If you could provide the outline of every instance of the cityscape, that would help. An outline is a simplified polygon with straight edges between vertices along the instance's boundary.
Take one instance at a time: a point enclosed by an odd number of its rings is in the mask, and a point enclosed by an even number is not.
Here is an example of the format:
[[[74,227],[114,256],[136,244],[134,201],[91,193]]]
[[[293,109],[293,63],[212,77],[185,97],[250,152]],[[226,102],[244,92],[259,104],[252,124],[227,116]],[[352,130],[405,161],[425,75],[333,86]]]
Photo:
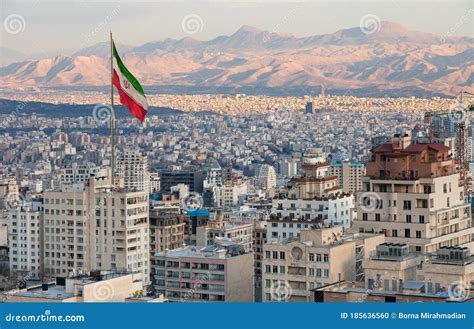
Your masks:
[[[219,29],[212,38],[169,38],[132,47],[115,41],[111,31],[126,5],[112,6],[97,33],[105,37],[96,45],[78,44],[72,55],[34,57],[9,51],[2,45],[0,94],[0,303],[80,303],[91,302],[114,303],[339,303],[474,302],[474,248],[473,201],[474,147],[473,30],[463,26],[472,24],[472,2],[457,26],[443,34],[417,32],[373,15],[363,16],[359,27],[297,37],[282,32],[304,4],[280,19],[283,28],[264,30],[245,25],[224,37]],[[207,27],[199,15],[193,14],[178,24],[189,36]],[[21,28],[5,23],[5,33],[21,36],[29,21],[12,15]]]

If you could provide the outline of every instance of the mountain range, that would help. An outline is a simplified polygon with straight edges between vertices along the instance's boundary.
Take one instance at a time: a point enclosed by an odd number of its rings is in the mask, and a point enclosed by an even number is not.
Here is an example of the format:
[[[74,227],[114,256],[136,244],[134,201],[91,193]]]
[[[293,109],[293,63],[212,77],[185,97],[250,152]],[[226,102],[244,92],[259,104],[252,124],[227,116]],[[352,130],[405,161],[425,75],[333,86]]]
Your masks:
[[[189,89],[217,90],[221,88],[237,91],[249,87],[257,93],[270,89],[282,91],[324,87],[328,93],[332,90],[348,94],[360,91],[367,96],[394,95],[452,95],[463,89],[474,93],[474,37],[443,37],[429,33],[410,30],[399,24],[383,21],[378,32],[366,34],[358,27],[340,30],[334,33],[304,37],[266,31],[250,26],[244,26],[230,36],[220,36],[208,41],[201,41],[188,37],[179,40],[169,39],[144,44],[136,47],[120,44],[117,47],[126,65],[144,85],[145,91],[161,87],[185,91]],[[60,55],[50,58],[15,62],[0,68],[0,88],[10,90],[45,88],[103,88],[109,82],[109,43],[100,43],[90,47],[81,49],[69,56]],[[16,54],[10,50],[11,57]]]

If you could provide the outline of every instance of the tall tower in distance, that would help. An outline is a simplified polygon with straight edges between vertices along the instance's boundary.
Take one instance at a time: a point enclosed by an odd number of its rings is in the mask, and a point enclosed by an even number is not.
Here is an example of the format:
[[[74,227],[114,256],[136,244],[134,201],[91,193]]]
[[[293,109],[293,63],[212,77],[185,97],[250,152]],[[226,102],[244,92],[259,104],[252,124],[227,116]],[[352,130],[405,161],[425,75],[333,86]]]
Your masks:
[[[123,179],[124,188],[131,191],[150,191],[150,175],[148,171],[148,159],[142,154],[138,148],[128,147],[124,149],[122,154],[118,157],[117,164],[116,176]]]

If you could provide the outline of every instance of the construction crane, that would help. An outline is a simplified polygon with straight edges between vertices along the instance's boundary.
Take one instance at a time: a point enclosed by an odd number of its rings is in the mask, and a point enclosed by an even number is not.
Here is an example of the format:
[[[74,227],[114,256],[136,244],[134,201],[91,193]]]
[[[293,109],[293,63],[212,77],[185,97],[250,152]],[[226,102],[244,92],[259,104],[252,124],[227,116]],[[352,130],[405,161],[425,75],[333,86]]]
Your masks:
[[[457,96],[459,104],[454,110],[450,110],[446,112],[426,112],[423,121],[429,125],[429,133],[430,143],[435,142],[433,117],[438,117],[440,120],[446,117],[452,118],[456,123],[455,149],[456,155],[455,159],[458,165],[460,176],[459,185],[464,187],[464,195],[467,196],[467,190],[468,186],[467,181],[468,164],[467,157],[467,139],[466,128],[468,125],[469,113],[474,111],[474,103],[472,103],[467,106],[464,105],[464,96],[474,96],[474,94],[466,91],[463,91]],[[438,138],[443,142],[444,134],[444,124],[440,124],[440,129]]]

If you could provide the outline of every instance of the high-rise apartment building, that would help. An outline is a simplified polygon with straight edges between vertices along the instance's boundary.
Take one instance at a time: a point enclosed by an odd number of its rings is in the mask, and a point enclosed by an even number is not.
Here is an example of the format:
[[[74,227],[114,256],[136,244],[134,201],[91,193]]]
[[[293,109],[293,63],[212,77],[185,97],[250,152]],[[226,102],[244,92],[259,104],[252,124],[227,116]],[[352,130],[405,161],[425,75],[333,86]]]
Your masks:
[[[138,191],[132,192],[125,189],[112,189],[109,179],[97,179],[93,177],[86,183],[77,183],[63,186],[60,190],[44,192],[44,261],[46,274],[52,276],[62,276],[67,275],[71,272],[89,272],[93,270],[121,270],[140,273],[144,282],[148,282],[149,272],[149,232],[148,191]]]
[[[378,146],[372,150],[372,159],[367,164],[367,174],[364,178],[363,189],[358,195],[357,218],[354,222],[354,228],[361,232],[377,232],[385,234],[388,242],[408,244],[411,252],[428,253],[434,252],[442,247],[461,246],[471,243],[473,231],[471,215],[471,206],[467,203],[459,173],[448,147],[442,144],[412,144],[410,136],[395,135],[392,142]]]
[[[171,250],[183,247],[185,232],[185,223],[183,217],[180,213],[179,207],[159,207],[150,210],[150,254],[167,250]]]
[[[125,148],[117,159],[117,164],[116,175],[122,178],[124,187],[129,190],[136,191],[150,191],[150,175],[148,171],[148,160],[146,156],[142,155],[139,149],[133,148]]]
[[[345,193],[351,193],[353,194],[358,191],[362,190],[362,179],[365,175],[366,171],[365,169],[365,165],[360,163],[352,163],[348,161],[343,161],[338,163],[331,163],[329,170],[329,174],[337,176],[339,185]]]
[[[20,272],[32,278],[40,278],[43,270],[43,200],[40,198],[36,198],[27,201],[8,212],[9,261],[10,271],[15,272]]]
[[[262,189],[264,190],[268,190],[275,187],[276,183],[276,173],[274,167],[266,164],[264,164],[259,167],[257,174],[257,186]]]

